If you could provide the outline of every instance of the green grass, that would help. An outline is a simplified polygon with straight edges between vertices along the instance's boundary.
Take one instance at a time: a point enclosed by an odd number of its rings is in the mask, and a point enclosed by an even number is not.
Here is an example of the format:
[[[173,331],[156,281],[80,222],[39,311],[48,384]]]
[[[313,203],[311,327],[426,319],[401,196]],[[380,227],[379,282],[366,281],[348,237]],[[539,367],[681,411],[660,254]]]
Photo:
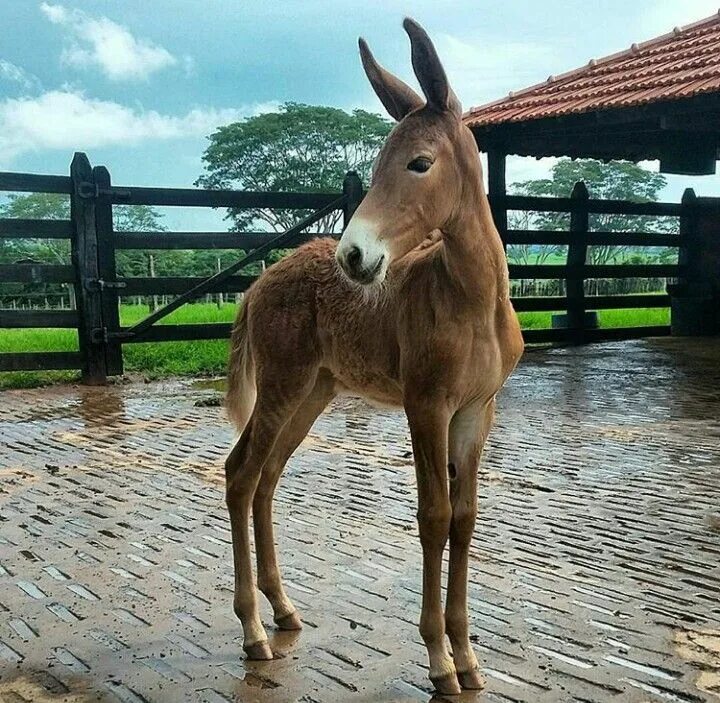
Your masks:
[[[193,376],[221,374],[225,372],[228,353],[228,340],[201,341],[127,344],[123,350],[126,373],[140,374],[148,378],[189,375]],[[0,329],[0,352],[71,351],[79,349],[76,330],[58,329]],[[238,306],[228,303],[219,308],[214,304],[195,304],[183,306],[158,324],[187,324],[232,322]],[[669,309],[629,309],[599,311],[600,327],[623,327],[649,325],[668,325],[670,318]],[[53,372],[22,372],[0,373],[0,389],[30,387],[51,383],[76,381],[80,376],[74,371]],[[523,312],[518,315],[524,329],[541,329],[551,327],[551,312]],[[148,306],[122,305],[121,310],[121,325],[128,326],[136,323],[149,313]]]
[[[133,374],[141,374],[149,379],[178,375],[203,375],[224,373],[228,355],[228,340],[204,340],[200,341],[126,344],[123,350],[125,372]],[[67,351],[78,351],[78,339],[76,330],[58,329],[1,329],[0,334],[0,352]],[[157,324],[187,324],[233,322],[238,307],[233,303],[228,303],[219,308],[214,304],[192,304],[179,309]],[[0,389],[30,387],[58,382],[71,382],[78,379],[79,373],[71,371],[53,372],[22,372],[0,373]],[[121,324],[127,326],[134,324],[149,314],[148,305],[122,305],[120,310]]]
[[[196,303],[183,306],[161,320],[158,324],[187,324],[232,322],[235,318],[238,307],[235,303],[226,303],[219,307],[213,303]],[[128,326],[138,322],[149,314],[149,308],[145,305],[121,305],[120,311],[121,325]]]
[[[626,309],[597,311],[600,328],[670,325],[670,308],[645,308],[643,309]],[[522,312],[517,314],[523,329],[545,329],[551,327],[552,312]]]

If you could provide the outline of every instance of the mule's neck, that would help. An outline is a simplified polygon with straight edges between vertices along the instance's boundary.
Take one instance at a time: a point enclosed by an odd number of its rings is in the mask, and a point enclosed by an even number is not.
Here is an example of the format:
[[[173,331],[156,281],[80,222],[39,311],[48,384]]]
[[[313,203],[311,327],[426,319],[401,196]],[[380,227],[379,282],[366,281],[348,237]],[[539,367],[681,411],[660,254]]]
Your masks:
[[[462,199],[456,211],[443,230],[444,261],[451,284],[464,294],[470,304],[489,304],[494,301],[509,299],[508,271],[504,249],[493,220],[488,200],[480,178],[466,181]]]

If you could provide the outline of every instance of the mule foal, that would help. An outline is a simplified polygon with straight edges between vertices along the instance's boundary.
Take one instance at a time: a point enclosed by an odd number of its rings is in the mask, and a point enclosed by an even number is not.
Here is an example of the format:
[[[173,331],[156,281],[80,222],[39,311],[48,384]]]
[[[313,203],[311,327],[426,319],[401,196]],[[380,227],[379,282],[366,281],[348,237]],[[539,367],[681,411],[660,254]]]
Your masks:
[[[256,541],[258,585],[273,607],[275,622],[282,628],[300,628],[300,617],[283,589],[274,543],[271,502],[284,465],[335,393],[358,395],[383,405],[404,407],[410,429],[417,477],[419,530],[423,557],[423,589],[420,631],[428,652],[430,677],[439,693],[452,694],[484,685],[469,639],[467,599],[468,554],[477,512],[477,471],[482,449],[492,422],[494,399],[523,352],[522,335],[510,301],[506,255],[490,214],[474,137],[462,121],[462,110],[427,34],[413,20],[404,21],[411,42],[413,67],[426,99],[381,67],[361,40],[361,60],[372,87],[397,124],[376,159],[371,186],[337,244],[331,239],[315,239],[269,268],[250,288],[233,330],[227,397],[228,411],[241,433],[226,462],[227,502],[231,520],[235,574],[234,608],[243,625],[245,650],[251,659],[273,658],[258,610],[249,543],[249,518],[252,511]],[[442,558],[449,540],[449,565],[445,609],[442,602]]]

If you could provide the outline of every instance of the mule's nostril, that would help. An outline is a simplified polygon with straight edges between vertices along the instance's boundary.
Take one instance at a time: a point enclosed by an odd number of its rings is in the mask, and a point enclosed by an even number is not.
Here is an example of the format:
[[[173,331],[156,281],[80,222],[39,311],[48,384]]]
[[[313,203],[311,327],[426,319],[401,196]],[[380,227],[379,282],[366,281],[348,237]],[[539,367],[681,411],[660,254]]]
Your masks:
[[[352,269],[357,269],[362,261],[362,253],[360,249],[356,246],[352,246],[346,255],[346,264]]]

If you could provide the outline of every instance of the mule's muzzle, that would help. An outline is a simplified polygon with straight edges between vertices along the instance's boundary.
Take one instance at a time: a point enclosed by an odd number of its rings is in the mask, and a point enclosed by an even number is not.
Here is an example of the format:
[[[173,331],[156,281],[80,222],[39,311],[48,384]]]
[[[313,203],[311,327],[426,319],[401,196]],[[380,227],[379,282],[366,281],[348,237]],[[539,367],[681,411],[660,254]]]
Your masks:
[[[370,285],[376,282],[383,269],[383,265],[385,262],[385,255],[383,254],[369,261],[358,246],[350,246],[343,252],[338,252],[337,260],[345,274],[352,280],[363,285]]]

